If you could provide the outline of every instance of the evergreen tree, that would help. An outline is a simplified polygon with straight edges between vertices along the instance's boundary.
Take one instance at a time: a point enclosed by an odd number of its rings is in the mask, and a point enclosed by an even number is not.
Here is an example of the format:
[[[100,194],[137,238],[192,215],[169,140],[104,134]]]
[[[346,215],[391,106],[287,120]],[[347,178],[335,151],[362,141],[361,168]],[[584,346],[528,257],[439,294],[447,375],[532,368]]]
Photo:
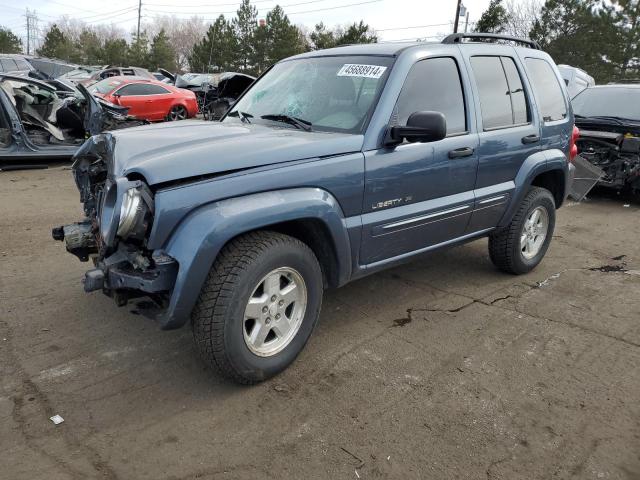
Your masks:
[[[42,46],[37,52],[42,57],[52,58],[61,60],[70,61],[75,54],[73,42],[62,32],[56,24],[53,24],[46,34]]]
[[[73,60],[78,63],[90,65],[100,63],[100,58],[104,47],[97,34],[93,31],[85,27],[79,36],[76,45],[77,59]]]
[[[313,49],[317,50],[335,47],[337,44],[335,31],[329,29],[321,22],[315,25],[315,29],[309,36]]]
[[[144,68],[148,67],[150,62],[149,51],[149,43],[146,31],[142,31],[139,37],[134,35],[128,51],[128,62],[129,66],[135,66]]]
[[[159,33],[153,38],[150,50],[149,57],[150,68],[154,70],[158,68],[163,68],[172,72],[176,71],[177,67],[175,61],[176,56],[174,50],[164,29],[161,29]]]
[[[254,32],[252,59],[251,63],[253,64],[256,74],[260,74],[270,66],[270,51],[272,47],[272,42],[271,33],[266,23],[263,25],[259,25]]]
[[[237,16],[233,19],[232,23],[237,39],[239,59],[238,67],[244,71],[248,71],[251,67],[251,61],[255,56],[253,49],[253,39],[254,33],[257,27],[257,10],[254,6],[250,4],[250,0],[243,0],[237,12]]]
[[[377,37],[371,28],[361,20],[359,23],[354,23],[347,28],[341,35],[339,35],[336,41],[337,45],[359,44],[376,43],[377,41]]]
[[[503,33],[507,27],[509,18],[506,10],[502,4],[502,0],[491,0],[487,9],[482,14],[475,27],[475,32],[486,33]]]
[[[296,26],[291,24],[289,19],[280,6],[277,6],[266,15],[266,25],[268,33],[269,47],[267,56],[268,60],[268,64],[273,64],[280,60],[297,54],[302,53],[306,50],[306,45],[302,42],[303,37],[300,31]]]
[[[213,24],[211,24],[205,36],[200,42],[195,45],[189,59],[189,64],[192,72],[206,72],[232,70],[238,65],[238,51],[237,40],[233,26],[227,21],[223,15],[220,15]]]
[[[128,51],[129,49],[126,41],[122,38],[118,38],[114,39],[108,39],[105,41],[97,62],[99,64],[121,66],[126,66],[128,62]]]
[[[11,30],[0,27],[0,53],[6,53],[11,54],[20,53],[22,50],[22,42]]]
[[[539,18],[534,24],[530,33],[530,37],[538,42],[554,59],[557,64],[564,63],[581,68],[594,77],[598,83],[609,81],[615,73],[616,66],[612,60],[621,47],[611,9],[601,8],[597,0],[547,0],[544,5]]]
[[[615,78],[637,78],[640,74],[640,0],[612,0],[612,2],[617,8],[610,13],[614,19],[617,32],[617,48],[612,51],[611,58],[615,65]]]

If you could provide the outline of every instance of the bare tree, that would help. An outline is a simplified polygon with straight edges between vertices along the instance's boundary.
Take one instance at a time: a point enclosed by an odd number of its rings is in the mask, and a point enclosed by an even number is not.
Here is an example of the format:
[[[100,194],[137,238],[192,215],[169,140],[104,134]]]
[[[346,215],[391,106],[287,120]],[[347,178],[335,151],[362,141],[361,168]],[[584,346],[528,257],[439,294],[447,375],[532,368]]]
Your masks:
[[[507,15],[507,22],[503,33],[519,37],[528,37],[533,25],[538,18],[543,4],[543,0],[506,0],[504,5]]]
[[[189,66],[188,58],[192,51],[195,44],[200,41],[206,33],[208,26],[202,17],[196,16],[187,19],[179,18],[175,16],[156,16],[151,22],[147,22],[143,27],[151,38],[164,29],[175,51],[176,56],[175,62],[180,70],[184,70]]]

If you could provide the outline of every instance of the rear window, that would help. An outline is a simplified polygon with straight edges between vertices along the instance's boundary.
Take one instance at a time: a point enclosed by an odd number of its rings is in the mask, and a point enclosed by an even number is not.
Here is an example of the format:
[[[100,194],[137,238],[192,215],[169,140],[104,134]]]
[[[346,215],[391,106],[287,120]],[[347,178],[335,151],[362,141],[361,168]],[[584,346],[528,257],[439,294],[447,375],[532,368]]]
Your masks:
[[[0,63],[2,66],[3,71],[8,72],[10,72],[18,70],[18,67],[16,63],[13,59],[7,58],[2,58],[1,60],[0,58]]]
[[[527,123],[529,119],[527,102],[520,76],[513,60],[509,57],[487,56],[476,56],[471,58],[471,63],[480,98],[483,126],[484,130],[508,127]]]
[[[526,58],[525,61],[538,105],[543,121],[547,122],[565,119],[567,115],[567,110],[564,97],[561,86],[551,65],[546,60],[535,58]]]

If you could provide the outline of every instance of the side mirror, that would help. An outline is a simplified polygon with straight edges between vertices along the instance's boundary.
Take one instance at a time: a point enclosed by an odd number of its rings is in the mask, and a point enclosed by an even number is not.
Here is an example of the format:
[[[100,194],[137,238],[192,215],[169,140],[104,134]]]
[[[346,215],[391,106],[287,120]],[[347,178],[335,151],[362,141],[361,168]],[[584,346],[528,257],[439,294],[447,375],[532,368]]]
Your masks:
[[[446,137],[446,118],[441,112],[427,111],[420,111],[412,113],[408,118],[406,126],[395,126],[391,128],[388,137],[390,137],[388,144],[396,144],[401,142],[406,139],[409,142],[430,142],[440,140]]]

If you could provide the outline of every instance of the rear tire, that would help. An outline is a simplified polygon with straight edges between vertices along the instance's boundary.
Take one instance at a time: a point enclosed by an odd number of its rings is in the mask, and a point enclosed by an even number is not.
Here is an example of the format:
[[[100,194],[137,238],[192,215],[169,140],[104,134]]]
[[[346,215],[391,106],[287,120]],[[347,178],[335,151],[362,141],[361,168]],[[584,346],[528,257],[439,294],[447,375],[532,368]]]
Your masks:
[[[555,225],[555,213],[556,209],[553,195],[546,189],[539,187],[531,187],[509,225],[489,236],[489,252],[491,260],[497,268],[508,273],[517,274],[527,273],[535,268],[544,257],[551,241]]]
[[[167,121],[177,121],[186,119],[188,116],[187,111],[185,107],[181,105],[174,105],[167,116]]]
[[[323,282],[321,268],[314,254],[308,246],[296,239],[276,232],[258,231],[243,235],[231,241],[223,248],[211,269],[192,314],[193,335],[198,352],[205,364],[218,371],[225,377],[242,384],[253,384],[278,374],[293,362],[305,345],[318,321],[323,293]]]

